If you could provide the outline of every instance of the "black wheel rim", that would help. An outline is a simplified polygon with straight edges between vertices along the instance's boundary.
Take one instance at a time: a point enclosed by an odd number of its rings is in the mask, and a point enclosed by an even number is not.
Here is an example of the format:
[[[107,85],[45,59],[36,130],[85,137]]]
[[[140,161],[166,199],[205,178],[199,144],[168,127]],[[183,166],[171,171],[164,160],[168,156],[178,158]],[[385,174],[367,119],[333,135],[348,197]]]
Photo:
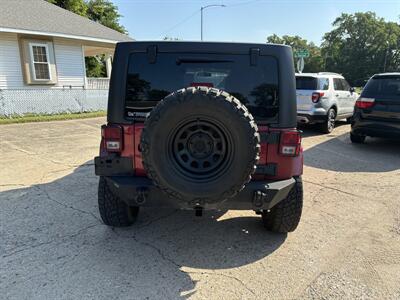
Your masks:
[[[230,136],[223,126],[215,121],[204,118],[198,118],[185,122],[176,128],[171,138],[171,143],[172,157],[174,164],[181,173],[194,180],[209,179],[220,174],[227,168],[231,157],[232,144],[230,140]]]
[[[332,109],[329,113],[328,120],[328,130],[329,132],[333,131],[335,124],[335,113]]]

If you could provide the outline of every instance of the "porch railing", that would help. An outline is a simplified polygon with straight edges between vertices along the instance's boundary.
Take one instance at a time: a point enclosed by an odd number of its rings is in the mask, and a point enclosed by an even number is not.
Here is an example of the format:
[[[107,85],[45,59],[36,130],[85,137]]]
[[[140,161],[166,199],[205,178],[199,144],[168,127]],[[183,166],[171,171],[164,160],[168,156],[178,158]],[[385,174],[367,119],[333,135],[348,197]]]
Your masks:
[[[87,84],[86,88],[88,89],[103,90],[108,90],[109,88],[109,78],[87,78]]]

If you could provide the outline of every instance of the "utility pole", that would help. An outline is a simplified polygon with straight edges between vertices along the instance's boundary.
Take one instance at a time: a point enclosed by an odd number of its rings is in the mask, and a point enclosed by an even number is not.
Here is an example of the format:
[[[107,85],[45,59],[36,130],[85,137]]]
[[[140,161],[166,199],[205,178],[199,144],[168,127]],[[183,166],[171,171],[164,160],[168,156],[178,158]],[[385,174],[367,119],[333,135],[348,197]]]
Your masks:
[[[386,49],[384,61],[383,72],[386,72],[387,56],[388,56],[389,48],[389,43],[387,40],[387,47]]]
[[[220,4],[222,5],[215,4],[211,4],[213,5],[209,5],[202,7],[201,8],[201,41],[203,41],[203,12],[206,8],[215,7],[226,7],[226,5]]]

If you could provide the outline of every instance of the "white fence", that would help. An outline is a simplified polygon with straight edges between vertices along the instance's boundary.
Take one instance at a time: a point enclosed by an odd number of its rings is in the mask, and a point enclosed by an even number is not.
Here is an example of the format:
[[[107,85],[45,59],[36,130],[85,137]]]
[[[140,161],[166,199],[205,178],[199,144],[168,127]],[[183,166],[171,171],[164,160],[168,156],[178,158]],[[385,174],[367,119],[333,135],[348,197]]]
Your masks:
[[[4,116],[11,117],[15,115],[34,114],[46,114],[69,113],[85,112],[92,111],[106,110],[107,106],[108,89],[9,89],[5,90],[0,90],[0,116]]]
[[[86,79],[87,85],[87,89],[109,89],[109,78],[88,78]]]

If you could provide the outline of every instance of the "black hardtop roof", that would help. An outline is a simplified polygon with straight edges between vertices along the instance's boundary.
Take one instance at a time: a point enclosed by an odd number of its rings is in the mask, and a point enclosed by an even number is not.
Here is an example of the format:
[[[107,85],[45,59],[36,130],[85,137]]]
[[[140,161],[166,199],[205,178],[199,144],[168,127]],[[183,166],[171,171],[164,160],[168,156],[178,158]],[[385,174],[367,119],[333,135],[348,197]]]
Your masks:
[[[122,42],[117,44],[113,62],[112,74],[110,84],[107,119],[109,123],[129,124],[134,121],[126,119],[124,115],[125,109],[125,100],[127,73],[131,54],[142,52],[147,52],[149,63],[156,62],[157,53],[204,53],[206,57],[208,54],[240,54],[249,55],[251,63],[257,64],[257,56],[273,56],[278,62],[279,69],[278,73],[279,87],[279,112],[278,123],[270,125],[276,127],[291,128],[296,126],[296,90],[294,68],[293,56],[291,47],[285,45],[254,43],[212,42],[161,41],[135,41],[131,42]]]
[[[149,46],[156,46],[158,52],[196,52],[219,53],[248,54],[250,49],[259,49],[261,55],[270,55],[276,52],[282,51],[287,51],[292,48],[288,45],[261,43],[250,43],[228,42],[212,42],[190,41],[134,41],[130,42],[121,42],[117,44],[117,48],[123,48],[127,50],[142,52],[147,50]]]

